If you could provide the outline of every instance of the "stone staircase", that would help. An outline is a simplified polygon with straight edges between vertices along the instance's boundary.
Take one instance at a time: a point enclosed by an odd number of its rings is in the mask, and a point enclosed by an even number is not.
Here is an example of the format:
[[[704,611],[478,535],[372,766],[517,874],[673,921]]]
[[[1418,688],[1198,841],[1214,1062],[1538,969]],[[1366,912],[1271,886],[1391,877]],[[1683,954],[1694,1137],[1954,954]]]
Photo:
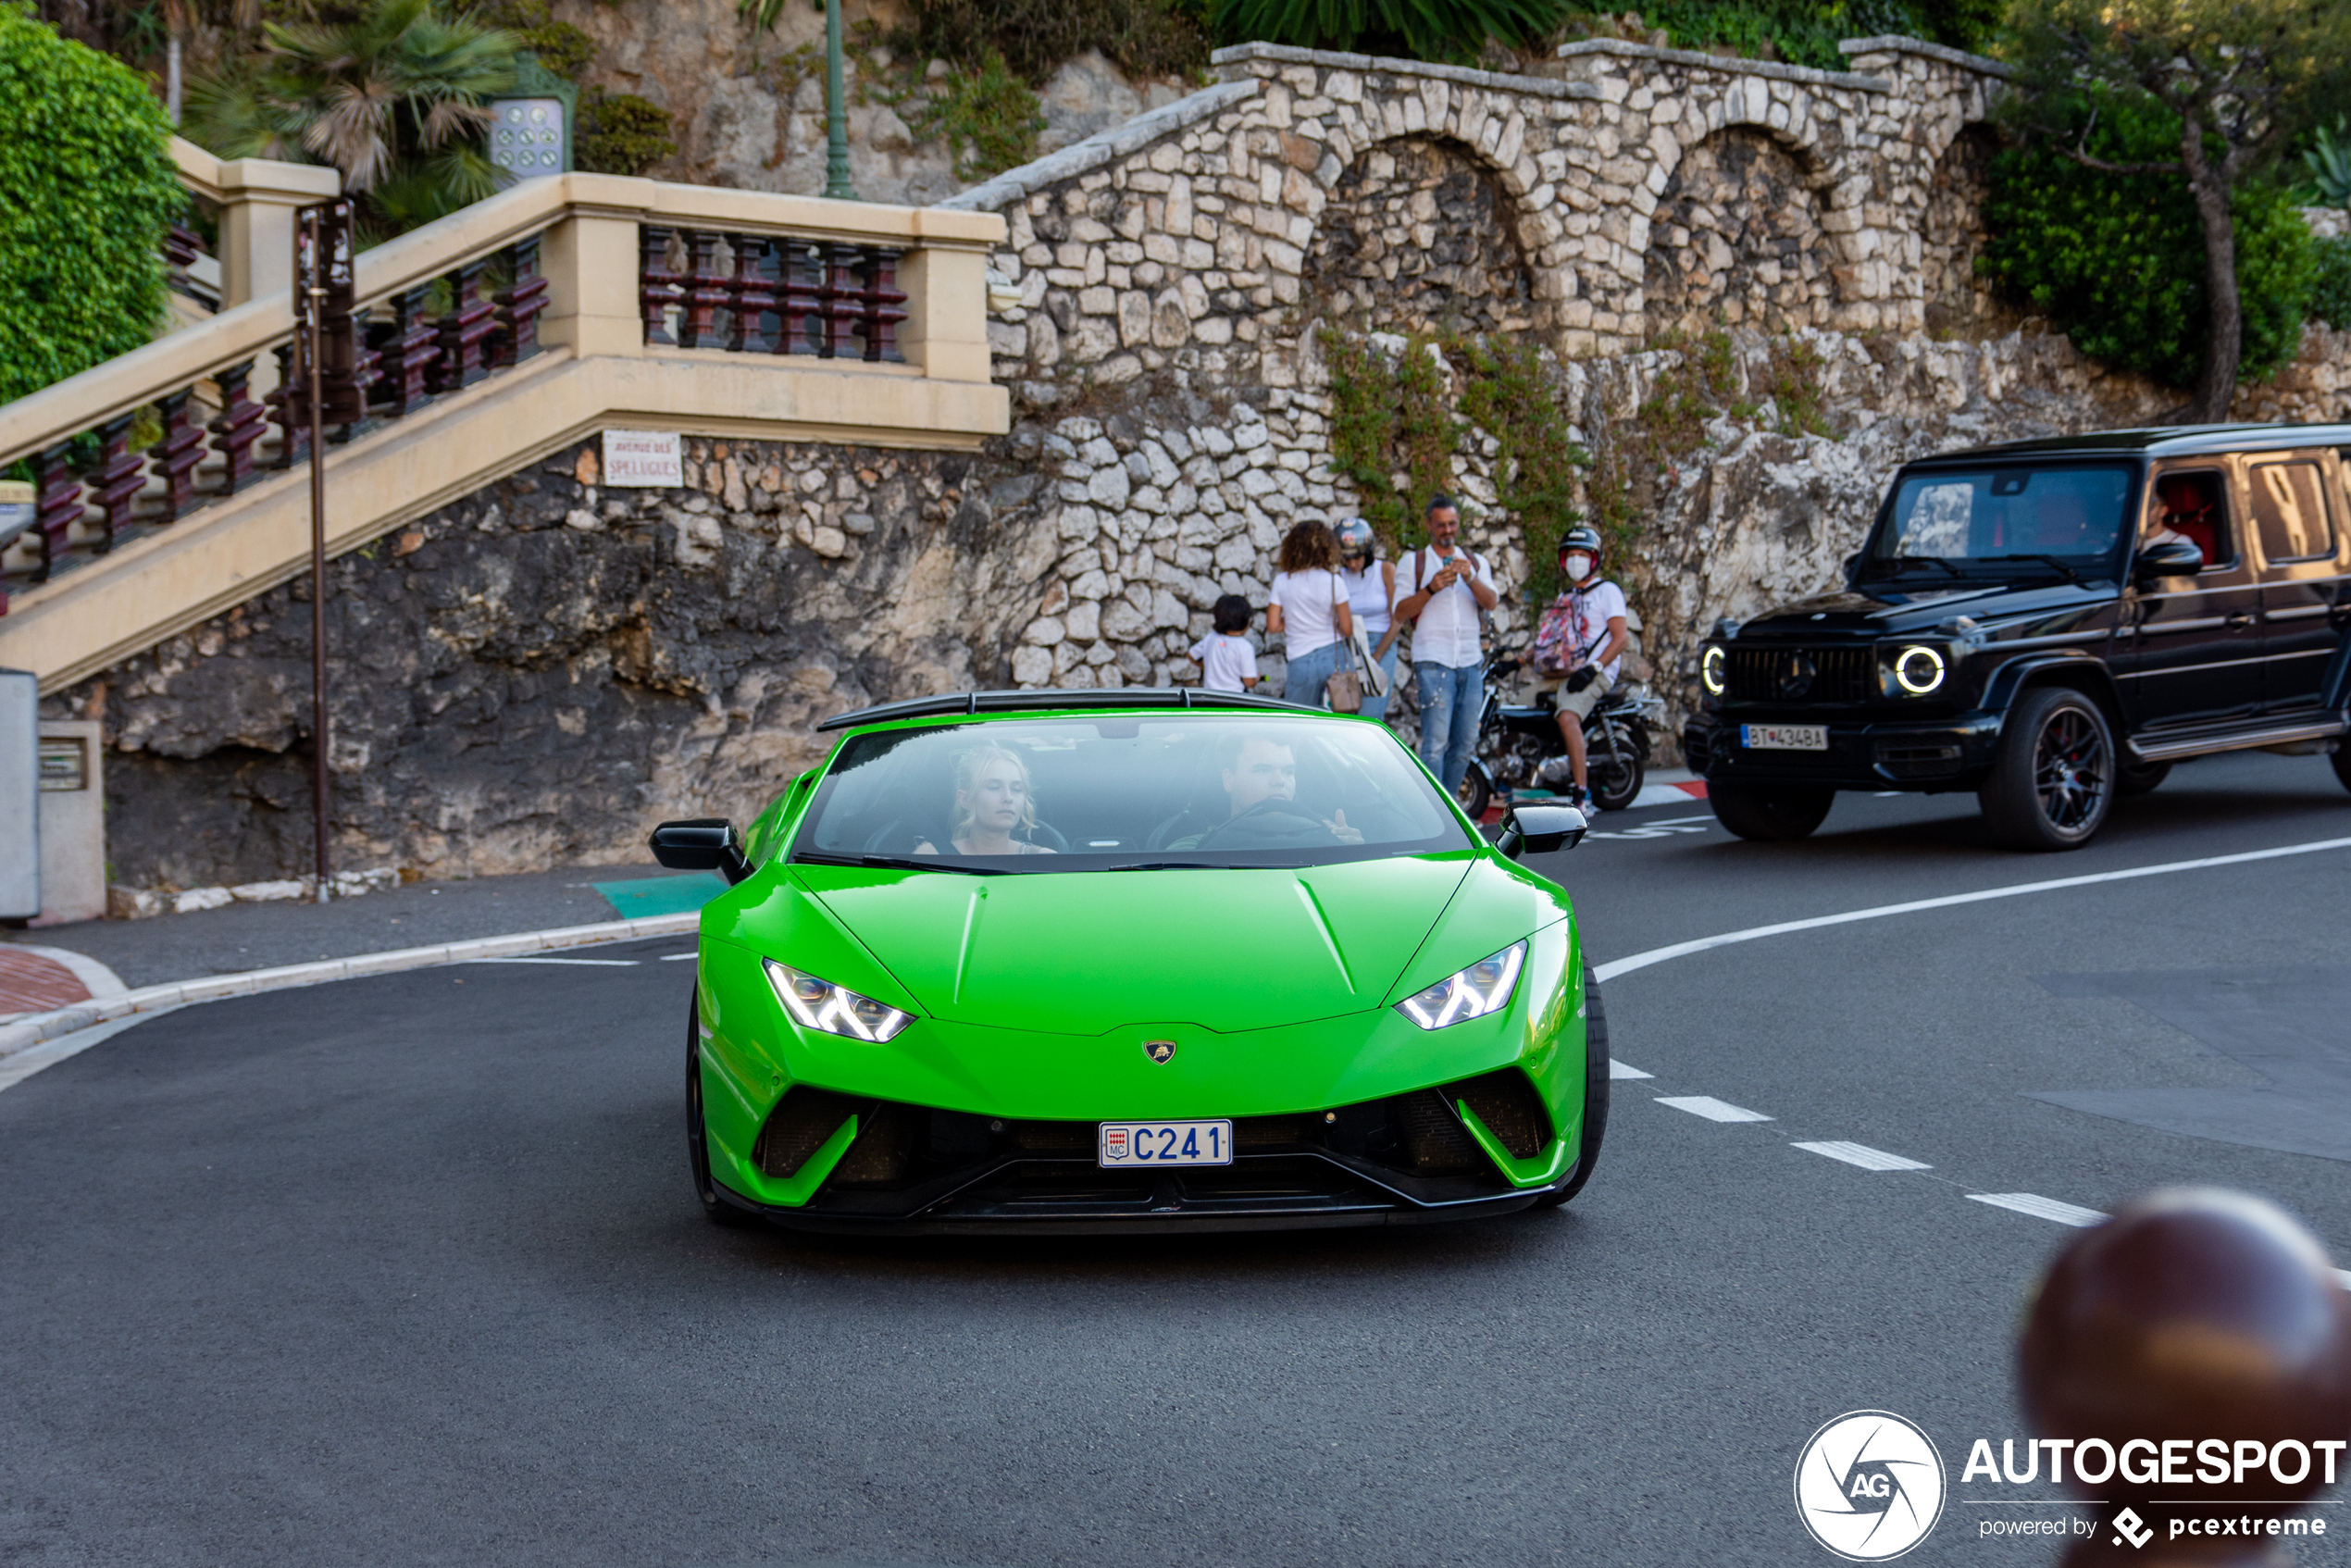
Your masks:
[[[327,438],[327,550],[335,555],[359,548],[411,519],[607,427],[759,440],[970,450],[1009,428],[1009,395],[989,381],[986,265],[1006,227],[997,215],[882,205],[574,173],[526,182],[357,257],[367,417]],[[332,171],[245,160],[227,165],[180,143],[183,180],[221,209],[220,311],[0,410],[0,468],[23,461],[35,476],[35,516],[0,553],[0,666],[35,671],[45,692],[78,681],[298,574],[310,553],[307,437],[276,389],[292,351],[291,233],[296,205],[331,196]]]

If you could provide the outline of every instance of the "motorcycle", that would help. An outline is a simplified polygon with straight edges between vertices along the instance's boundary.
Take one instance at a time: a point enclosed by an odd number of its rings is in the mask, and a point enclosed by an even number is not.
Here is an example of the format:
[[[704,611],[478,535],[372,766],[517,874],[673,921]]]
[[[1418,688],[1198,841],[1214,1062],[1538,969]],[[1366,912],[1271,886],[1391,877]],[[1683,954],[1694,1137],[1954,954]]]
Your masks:
[[[1505,703],[1502,685],[1524,666],[1513,651],[1498,650],[1486,660],[1477,742],[1459,792],[1460,803],[1474,820],[1482,817],[1498,790],[1536,789],[1563,793],[1572,782],[1572,770],[1559,728],[1555,695],[1541,691],[1528,706]],[[1628,808],[1641,791],[1651,751],[1650,726],[1662,722],[1663,700],[1632,685],[1620,685],[1604,697],[1584,722],[1587,785],[1596,804],[1610,812]]]

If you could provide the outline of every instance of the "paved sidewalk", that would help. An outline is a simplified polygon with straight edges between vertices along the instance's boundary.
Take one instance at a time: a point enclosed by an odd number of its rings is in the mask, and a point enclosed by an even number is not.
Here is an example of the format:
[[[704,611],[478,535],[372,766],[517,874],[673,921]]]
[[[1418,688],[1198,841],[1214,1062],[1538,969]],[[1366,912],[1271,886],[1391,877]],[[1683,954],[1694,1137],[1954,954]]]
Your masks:
[[[590,925],[679,907],[673,894],[658,911],[638,907],[635,898],[609,899],[594,886],[677,876],[650,864],[642,866],[583,866],[534,874],[423,883],[317,905],[298,901],[234,904],[211,910],[131,921],[106,920],[0,933],[0,960],[31,958],[10,948],[44,947],[65,950],[102,963],[131,988],[507,934]],[[0,1014],[17,1010],[0,1002]]]

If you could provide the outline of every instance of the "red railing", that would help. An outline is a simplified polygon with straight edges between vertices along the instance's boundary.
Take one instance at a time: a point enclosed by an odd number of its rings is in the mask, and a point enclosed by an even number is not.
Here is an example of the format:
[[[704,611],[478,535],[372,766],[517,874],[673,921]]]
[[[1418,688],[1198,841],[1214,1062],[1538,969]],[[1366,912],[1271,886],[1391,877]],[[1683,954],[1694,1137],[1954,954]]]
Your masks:
[[[907,316],[897,279],[902,252],[891,247],[707,230],[641,225],[640,299],[646,343],[767,355],[802,355],[877,362],[901,362],[896,330]]]
[[[0,615],[6,612],[6,582],[45,583],[72,554],[105,555],[136,533],[166,525],[307,458],[307,413],[284,386],[293,350],[289,321],[286,338],[271,347],[280,386],[257,403],[249,394],[259,356],[230,364],[155,399],[21,455],[36,489],[33,523],[0,558]],[[357,380],[366,395],[367,418],[329,431],[329,444],[339,444],[533,356],[539,350],[537,320],[546,308],[548,285],[538,268],[541,235],[532,233],[467,261],[438,278],[362,308]]]

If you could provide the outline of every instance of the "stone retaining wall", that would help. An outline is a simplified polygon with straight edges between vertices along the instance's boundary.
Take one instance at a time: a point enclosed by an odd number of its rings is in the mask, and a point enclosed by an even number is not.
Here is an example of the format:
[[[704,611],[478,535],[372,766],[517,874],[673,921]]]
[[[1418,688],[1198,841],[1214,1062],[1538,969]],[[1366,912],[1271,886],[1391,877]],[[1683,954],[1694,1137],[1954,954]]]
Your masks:
[[[749,815],[826,749],[814,720],[863,703],[963,687],[1163,684],[1198,678],[1184,654],[1225,591],[1262,604],[1283,531],[1354,514],[1361,503],[1331,471],[1331,406],[1316,328],[1328,323],[1399,354],[1412,329],[1504,332],[1538,340],[1582,439],[1616,440],[1682,351],[1664,336],[1732,315],[1739,404],[1641,484],[1645,561],[1632,563],[1670,711],[1688,699],[1693,640],[1715,617],[1822,588],[1857,541],[1895,465],[1939,448],[2159,419],[2180,394],[2083,361],[2063,339],[2003,320],[1972,278],[1990,65],[1906,40],[1851,44],[1857,73],[1822,73],[1603,42],[1563,50],[1556,77],[1534,78],[1256,47],[1223,58],[1229,80],[965,193],[950,205],[1003,211],[1012,235],[997,262],[1021,298],[989,328],[997,377],[1014,390],[1014,429],[976,456],[690,442],[687,485],[674,492],[603,491],[587,448],[484,490],[333,567],[338,865],[441,876],[642,857],[642,833],[665,815]],[[120,882],[182,889],[286,877],[307,861],[307,611],[279,589],[45,704],[107,724],[110,852]],[[1524,548],[1497,497],[1497,443],[1472,430],[1458,459],[1467,536],[1502,579],[1499,634],[1524,634]],[[2351,407],[2351,335],[2311,330],[2295,362],[2238,399],[2242,417],[2344,418]],[[1832,435],[1787,435],[1761,391],[1791,340],[1809,345]]]

